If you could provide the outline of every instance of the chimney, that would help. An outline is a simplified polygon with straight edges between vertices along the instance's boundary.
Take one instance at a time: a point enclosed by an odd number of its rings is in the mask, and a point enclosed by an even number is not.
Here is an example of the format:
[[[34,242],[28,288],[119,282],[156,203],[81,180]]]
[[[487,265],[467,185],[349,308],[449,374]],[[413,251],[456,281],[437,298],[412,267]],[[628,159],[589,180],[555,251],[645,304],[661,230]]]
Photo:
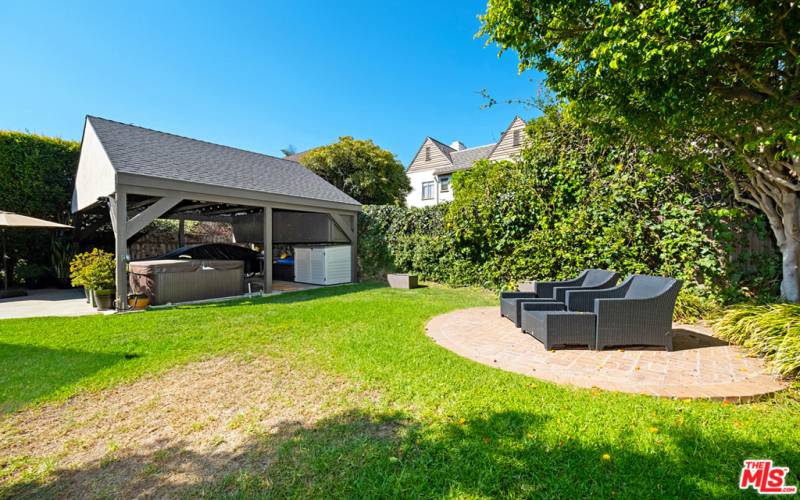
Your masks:
[[[457,140],[452,143],[451,143],[450,147],[456,150],[456,151],[460,151],[468,148],[460,141]]]

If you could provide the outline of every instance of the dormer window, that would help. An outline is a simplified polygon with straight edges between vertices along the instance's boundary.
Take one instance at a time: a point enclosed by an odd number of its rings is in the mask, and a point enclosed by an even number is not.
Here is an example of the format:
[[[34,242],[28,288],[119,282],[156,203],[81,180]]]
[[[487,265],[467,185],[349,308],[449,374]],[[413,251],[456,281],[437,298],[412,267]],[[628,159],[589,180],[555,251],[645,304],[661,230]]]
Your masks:
[[[521,142],[521,130],[514,130],[513,133],[513,146],[520,146]]]
[[[425,151],[425,161],[430,161],[431,159],[431,150],[430,146],[426,146]]]

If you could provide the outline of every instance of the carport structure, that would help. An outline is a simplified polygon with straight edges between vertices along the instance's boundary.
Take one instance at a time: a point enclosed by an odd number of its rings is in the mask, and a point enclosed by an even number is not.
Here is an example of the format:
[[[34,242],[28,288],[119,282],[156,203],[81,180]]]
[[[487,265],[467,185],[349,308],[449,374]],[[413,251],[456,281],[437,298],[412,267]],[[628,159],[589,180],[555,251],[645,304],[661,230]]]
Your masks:
[[[264,276],[263,290],[268,294],[272,292],[273,218],[287,212],[320,214],[331,224],[331,232],[340,236],[351,245],[351,281],[357,281],[357,217],[362,205],[331,184],[296,162],[95,117],[86,116],[72,205],[72,213],[108,211],[115,237],[117,308],[127,308],[127,269],[129,240],[157,218],[180,220],[181,231],[185,220],[235,223],[237,217],[253,218],[256,213],[263,222]]]

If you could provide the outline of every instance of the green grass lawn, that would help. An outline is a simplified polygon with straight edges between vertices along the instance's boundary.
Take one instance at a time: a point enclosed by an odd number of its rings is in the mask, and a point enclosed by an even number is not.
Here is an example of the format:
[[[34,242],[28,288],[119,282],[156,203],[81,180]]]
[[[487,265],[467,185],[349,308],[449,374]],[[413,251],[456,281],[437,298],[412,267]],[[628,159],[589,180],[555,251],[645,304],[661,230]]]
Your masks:
[[[355,285],[279,296],[275,298],[120,315],[0,321],[0,418],[38,402],[63,399],[83,391],[101,389],[189,362],[232,353],[254,359],[263,356],[288,359],[300,366],[342,377],[381,396],[369,404],[352,407],[343,402],[334,415],[309,428],[293,429],[288,437],[253,436],[265,446],[276,446],[267,474],[243,466],[239,472],[198,486],[194,494],[213,496],[487,497],[493,496],[567,498],[586,497],[720,497],[740,494],[736,484],[743,459],[768,458],[793,469],[788,482],[797,485],[800,468],[800,405],[794,392],[749,405],[675,401],[600,391],[573,389],[490,368],[459,357],[439,347],[424,334],[424,323],[432,316],[458,308],[494,304],[497,299],[477,290],[432,287],[414,290],[397,290],[368,285]]]

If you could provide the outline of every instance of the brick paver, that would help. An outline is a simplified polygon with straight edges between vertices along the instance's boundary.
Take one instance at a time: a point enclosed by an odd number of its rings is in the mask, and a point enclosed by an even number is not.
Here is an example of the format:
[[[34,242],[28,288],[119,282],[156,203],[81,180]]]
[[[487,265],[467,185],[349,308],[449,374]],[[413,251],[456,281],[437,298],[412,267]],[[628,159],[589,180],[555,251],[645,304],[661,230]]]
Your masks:
[[[674,325],[674,352],[648,347],[596,351],[580,348],[546,351],[541,343],[514,326],[509,320],[501,318],[498,307],[480,307],[460,310],[434,317],[426,327],[429,336],[441,346],[462,356],[487,365],[558,383],[568,383],[578,387],[603,389],[671,398],[708,399],[744,402],[781,390],[786,384],[768,373],[762,360],[749,357],[739,348],[713,337],[710,331],[698,326]]]

